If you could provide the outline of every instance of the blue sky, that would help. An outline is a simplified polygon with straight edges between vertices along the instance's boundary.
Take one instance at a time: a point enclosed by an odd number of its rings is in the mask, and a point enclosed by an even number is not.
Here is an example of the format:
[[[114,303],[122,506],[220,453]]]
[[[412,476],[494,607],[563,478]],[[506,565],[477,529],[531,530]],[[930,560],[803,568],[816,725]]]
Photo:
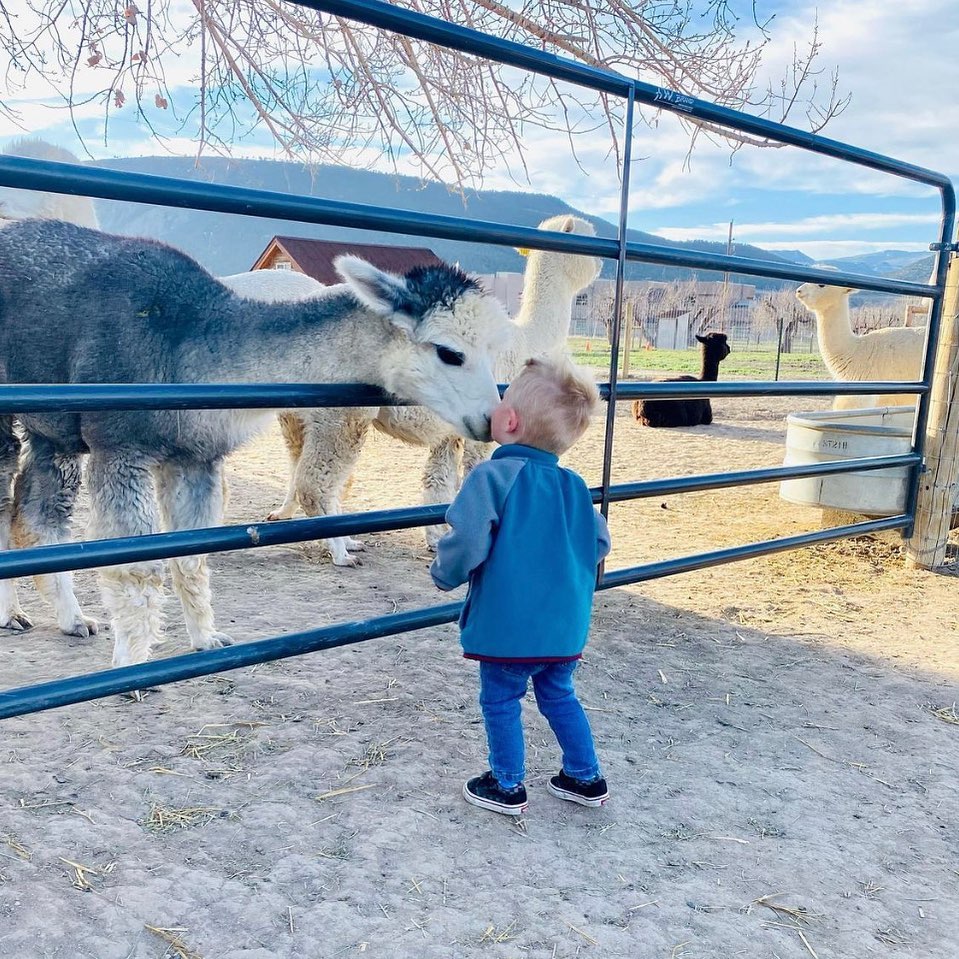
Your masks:
[[[790,148],[775,150],[743,149],[730,164],[729,150],[702,140],[687,166],[687,137],[673,117],[664,114],[654,129],[640,127],[634,146],[636,159],[631,185],[630,225],[675,239],[725,239],[729,219],[734,219],[734,239],[771,248],[797,248],[818,259],[883,249],[924,250],[937,233],[938,198],[934,191]],[[794,43],[805,44],[818,14],[822,44],[821,65],[840,69],[840,90],[853,94],[850,106],[824,131],[827,135],[959,177],[959,99],[956,94],[959,17],[955,17],[955,0],[829,0],[819,6],[799,0],[781,0],[773,4],[757,2],[761,15],[776,14],[764,72],[773,79],[790,59]],[[605,138],[596,133],[578,143],[579,165],[570,157],[564,138],[533,132],[528,139],[532,183],[521,188],[557,194],[580,209],[616,220],[618,189]],[[98,107],[89,106],[80,122],[98,156],[162,153],[135,122],[130,108],[113,115],[110,142],[103,147]],[[76,135],[61,113],[37,105],[45,91],[31,90],[32,103],[25,102],[26,128],[76,151]],[[485,186],[506,189],[518,188],[504,171],[492,174]],[[263,141],[238,145],[237,154],[270,155]],[[176,152],[195,153],[195,145],[187,138],[173,141]],[[19,132],[8,122],[0,119],[0,143]]]

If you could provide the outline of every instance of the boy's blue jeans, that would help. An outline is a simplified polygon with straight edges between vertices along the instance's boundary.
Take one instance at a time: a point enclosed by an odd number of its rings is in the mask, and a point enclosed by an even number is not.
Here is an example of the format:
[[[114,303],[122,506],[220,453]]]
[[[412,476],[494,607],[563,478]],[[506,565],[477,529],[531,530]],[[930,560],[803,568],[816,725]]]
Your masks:
[[[525,779],[525,746],[521,715],[521,703],[527,692],[528,684],[531,677],[538,707],[555,734],[563,753],[563,771],[571,777],[582,780],[592,780],[600,777],[600,770],[587,717],[574,692],[573,677],[578,661],[554,663],[496,663],[480,661],[480,704],[484,719],[489,747],[489,763],[491,771],[502,787],[511,789]]]

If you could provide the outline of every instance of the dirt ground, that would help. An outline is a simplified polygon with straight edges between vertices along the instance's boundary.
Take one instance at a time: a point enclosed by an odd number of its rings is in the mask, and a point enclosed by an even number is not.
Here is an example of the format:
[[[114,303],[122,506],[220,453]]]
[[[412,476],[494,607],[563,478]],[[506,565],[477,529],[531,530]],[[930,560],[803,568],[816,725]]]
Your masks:
[[[613,797],[601,811],[563,805],[543,789],[560,762],[544,722],[527,710],[530,811],[519,823],[466,805],[459,795],[463,779],[485,768],[484,738],[476,702],[475,667],[461,659],[454,627],[442,627],[169,686],[138,703],[117,697],[0,723],[0,956],[111,959],[251,959],[339,957],[541,959],[602,956],[618,959],[953,958],[959,941],[959,864],[957,580],[948,573],[905,572],[894,543],[860,541],[809,549],[601,593],[580,681]],[[430,584],[421,531],[370,536],[362,568],[334,570],[314,546],[254,550],[212,558],[219,627],[244,641],[443,601]],[[782,502],[774,485],[617,505],[610,517],[615,545],[609,568],[817,528],[819,513]],[[718,400],[715,426],[682,431],[643,431],[622,413],[617,422],[616,481],[781,463],[785,417],[797,400]],[[3,685],[10,687],[109,666],[109,632],[87,641],[61,637],[31,587],[22,600],[38,624],[32,633],[2,636]],[[356,477],[349,510],[415,504],[423,452],[373,434]],[[280,501],[287,467],[277,429],[231,461],[231,522],[258,520]],[[602,422],[567,460],[594,483],[600,476]],[[178,606],[171,599],[167,656],[187,648]],[[91,572],[77,579],[88,612],[104,615]]]

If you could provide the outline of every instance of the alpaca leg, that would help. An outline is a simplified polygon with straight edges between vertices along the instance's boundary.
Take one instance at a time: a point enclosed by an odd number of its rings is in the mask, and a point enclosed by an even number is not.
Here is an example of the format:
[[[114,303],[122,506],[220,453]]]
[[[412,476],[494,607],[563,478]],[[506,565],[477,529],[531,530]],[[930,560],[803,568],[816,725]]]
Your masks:
[[[296,477],[305,439],[305,428],[304,417],[309,417],[311,411],[295,412],[290,411],[278,414],[278,419],[290,461],[288,489],[283,504],[268,515],[267,520],[272,521],[289,519],[296,515],[298,508],[296,490]]]
[[[459,482],[459,472],[463,451],[463,440],[457,436],[449,436],[430,449],[423,475],[423,505],[431,505],[451,502],[456,493]],[[425,528],[426,541],[428,549],[434,550],[447,528],[444,523]]]
[[[163,567],[159,560],[107,568],[101,571],[101,586],[104,602],[110,612],[114,639],[113,666],[118,667],[147,661],[152,649],[162,639]],[[97,538],[143,535],[155,532],[157,528],[156,503],[153,484],[148,464],[139,459],[127,457],[118,453],[96,452],[91,455],[87,470],[87,479],[91,497],[91,534]]]
[[[13,431],[11,417],[0,417],[0,550],[8,550],[12,542],[12,525],[14,508],[13,485],[18,466],[20,443]],[[31,628],[32,624],[19,605],[15,579],[0,580],[0,628],[18,631]]]
[[[302,452],[296,472],[296,496],[301,507],[308,516],[333,515],[340,512],[341,497],[362,449],[375,409],[359,408],[355,409],[326,409],[312,411],[308,420]],[[358,561],[348,553],[350,548],[356,549],[356,542],[345,537],[339,537],[326,540],[334,565],[351,567],[358,565]]]
[[[14,515],[13,531],[16,544],[20,548],[53,545],[69,541],[72,514],[81,483],[81,458],[79,454],[58,454],[52,444],[42,437],[30,433],[27,440],[20,471],[15,482]],[[54,609],[60,630],[65,634],[85,638],[98,632],[98,622],[82,613],[74,591],[72,575],[68,572],[37,575],[33,578],[39,593]]]
[[[462,459],[462,478],[465,479],[476,466],[489,458],[494,448],[494,444],[481,442],[470,440],[465,440]]]
[[[222,463],[177,463],[162,463],[155,470],[157,494],[164,527],[169,530],[197,529],[218,525],[222,519]],[[205,556],[189,556],[170,559],[173,588],[180,600],[192,649],[210,649],[232,644],[232,639],[215,628],[207,560]]]
[[[344,537],[344,543],[348,551],[357,551],[362,552],[366,550],[366,546],[364,542],[351,537]],[[349,496],[353,486],[354,480],[354,473],[351,472],[345,482],[343,492],[340,498],[345,498]]]

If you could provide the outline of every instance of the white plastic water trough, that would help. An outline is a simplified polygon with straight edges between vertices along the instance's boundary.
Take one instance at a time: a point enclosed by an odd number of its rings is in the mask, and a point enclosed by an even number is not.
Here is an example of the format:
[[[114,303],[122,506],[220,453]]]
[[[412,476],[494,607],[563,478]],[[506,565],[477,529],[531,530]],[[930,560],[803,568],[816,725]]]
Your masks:
[[[786,451],[784,465],[802,465],[865,457],[903,454],[910,452],[915,409],[912,405],[797,413],[787,416]],[[886,469],[796,479],[780,482],[781,499],[797,504],[832,508],[877,517],[902,513],[906,506],[909,466]]]

